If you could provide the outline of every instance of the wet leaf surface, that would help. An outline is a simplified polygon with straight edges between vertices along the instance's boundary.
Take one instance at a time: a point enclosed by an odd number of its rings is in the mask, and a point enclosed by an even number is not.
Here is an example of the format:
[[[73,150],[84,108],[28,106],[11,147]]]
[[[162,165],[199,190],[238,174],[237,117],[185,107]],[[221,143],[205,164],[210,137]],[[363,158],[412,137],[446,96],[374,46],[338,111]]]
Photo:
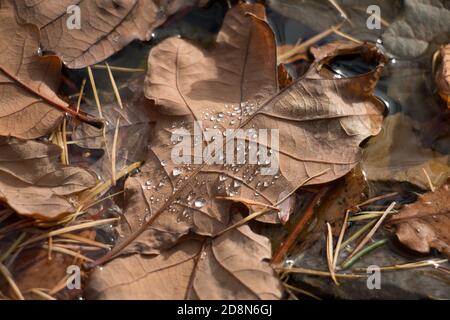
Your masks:
[[[450,187],[448,183],[435,191],[426,193],[420,196],[417,202],[406,206],[388,222],[396,227],[396,235],[403,244],[411,249],[421,253],[428,253],[433,248],[450,257],[450,236],[449,232],[450,228]]]

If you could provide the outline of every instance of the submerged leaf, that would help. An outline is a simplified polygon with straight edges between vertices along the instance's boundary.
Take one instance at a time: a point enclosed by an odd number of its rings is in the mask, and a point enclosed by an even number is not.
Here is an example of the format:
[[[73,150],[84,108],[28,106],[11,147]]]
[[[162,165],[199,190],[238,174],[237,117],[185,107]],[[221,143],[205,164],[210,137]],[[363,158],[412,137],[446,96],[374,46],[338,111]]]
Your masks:
[[[32,25],[22,25],[17,22],[14,13],[13,5],[8,1],[3,1],[0,10],[0,130],[0,135],[11,135],[23,138],[36,138],[50,133],[57,125],[62,118],[62,113],[52,105],[57,104],[67,107],[67,104],[56,96],[55,91],[59,85],[61,66],[59,60],[54,57],[39,57],[39,31]]]
[[[432,247],[446,255],[450,258],[450,184],[447,183],[437,190],[433,192],[429,192],[419,197],[418,201],[412,204],[406,206],[397,214],[390,219],[389,223],[395,225],[397,229],[396,234],[399,240],[406,246],[413,250],[423,253],[428,253]]]
[[[44,220],[55,219],[65,214],[71,213],[76,210],[76,194],[94,185],[97,180],[89,171],[73,166],[64,166],[59,162],[61,151],[58,146],[48,143],[20,139],[9,137],[0,137],[0,199],[5,202],[19,214]]]
[[[391,24],[382,36],[383,43],[388,51],[398,57],[405,58],[417,58],[426,52],[432,43],[442,44],[448,42],[448,37],[450,33],[450,8],[447,0],[437,0],[433,1],[425,0],[404,0],[404,11]]]
[[[43,49],[56,54],[66,63],[69,68],[82,68],[104,60],[124,47],[134,40],[149,40],[154,29],[166,21],[167,17],[175,13],[195,4],[195,0],[156,1],[152,0],[98,1],[63,0],[58,2],[44,1],[33,3],[23,0],[15,0],[18,16],[25,21],[38,26],[41,31]],[[80,24],[75,23],[78,17]]]

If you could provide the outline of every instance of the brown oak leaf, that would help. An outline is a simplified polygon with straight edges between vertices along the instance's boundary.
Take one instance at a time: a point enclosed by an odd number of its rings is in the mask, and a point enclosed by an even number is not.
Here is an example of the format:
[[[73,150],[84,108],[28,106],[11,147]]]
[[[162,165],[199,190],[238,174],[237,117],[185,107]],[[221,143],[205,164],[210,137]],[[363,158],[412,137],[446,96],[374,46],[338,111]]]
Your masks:
[[[450,184],[447,183],[435,191],[422,194],[415,203],[407,205],[397,214],[390,219],[389,224],[396,225],[396,235],[403,244],[411,249],[421,253],[428,253],[432,247],[450,257]]]
[[[187,240],[157,256],[147,256],[131,255],[117,258],[100,271],[95,271],[91,278],[86,294],[89,299],[226,299],[280,299],[282,294],[282,288],[268,261],[271,256],[270,242],[267,238],[256,234],[247,226],[242,226],[214,239],[200,240]]]
[[[80,0],[38,1],[15,0],[18,16],[23,20],[40,28],[42,48],[48,51],[57,54],[66,64],[70,68],[82,68],[102,61],[123,48],[134,40],[149,40],[154,29],[164,23],[170,15],[194,5],[197,0],[165,0],[161,1],[149,0],[92,0],[86,1]],[[80,23],[79,28],[71,26],[71,19],[75,19],[79,13]]]
[[[440,96],[447,102],[447,107],[450,108],[450,43],[441,48],[439,53],[441,61],[438,69],[435,75],[435,79]]]
[[[59,105],[67,108],[67,104],[56,96],[55,91],[58,87],[60,79],[61,63],[56,57],[40,57],[38,52],[39,46],[39,32],[37,28],[28,24],[23,25],[18,23],[14,15],[14,9],[9,0],[2,1],[0,12],[0,135],[11,135],[23,138],[34,138],[46,135],[54,129],[62,118],[62,114],[54,105]]]
[[[29,140],[23,140],[11,137],[0,137],[0,200],[5,202],[19,214],[44,220],[55,219],[65,214],[72,213],[76,211],[76,194],[95,185],[96,179],[89,171],[75,166],[65,166],[60,163],[61,149],[53,144]]]

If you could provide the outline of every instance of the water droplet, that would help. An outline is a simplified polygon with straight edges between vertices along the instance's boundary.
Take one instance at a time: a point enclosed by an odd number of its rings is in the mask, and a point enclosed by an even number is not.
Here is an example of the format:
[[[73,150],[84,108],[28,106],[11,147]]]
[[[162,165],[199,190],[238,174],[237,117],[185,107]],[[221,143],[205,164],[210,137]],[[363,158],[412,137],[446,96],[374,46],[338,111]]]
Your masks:
[[[167,161],[166,160],[162,160],[160,164],[161,164],[161,166],[165,167],[167,165]]]
[[[201,208],[205,205],[206,201],[204,198],[199,198],[197,199],[196,199],[194,203],[195,207],[200,208]]]
[[[174,177],[178,176],[182,173],[182,169],[178,168],[174,168],[172,171],[172,173]]]
[[[219,177],[219,181],[225,181],[227,178],[227,176],[223,174],[220,174]]]
[[[224,115],[221,111],[218,115],[218,118],[223,118],[224,116]]]

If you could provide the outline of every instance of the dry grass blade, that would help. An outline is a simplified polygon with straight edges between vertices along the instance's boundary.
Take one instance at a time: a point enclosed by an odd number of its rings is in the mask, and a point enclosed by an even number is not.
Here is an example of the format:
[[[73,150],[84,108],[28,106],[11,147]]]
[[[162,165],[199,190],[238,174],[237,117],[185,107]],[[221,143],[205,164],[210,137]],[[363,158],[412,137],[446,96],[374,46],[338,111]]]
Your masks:
[[[64,118],[61,127],[61,132],[62,142],[63,152],[62,161],[64,164],[69,165],[69,157],[67,141],[67,122],[66,118]]]
[[[113,90],[117,101],[120,108],[123,109],[123,105],[121,97],[116,83],[112,72],[110,67],[108,63],[106,63],[106,65],[108,73]]]
[[[364,238],[361,241],[347,258],[344,264],[349,260],[355,255],[357,254],[359,250],[363,248],[365,245],[375,233],[378,229],[386,217],[392,210],[396,204],[396,202],[392,202],[390,206],[388,207],[380,218],[377,222]]]
[[[0,272],[6,280],[10,286],[16,296],[19,300],[25,300],[25,299],[16,283],[15,282],[11,274],[7,268],[1,263],[0,264]]]

